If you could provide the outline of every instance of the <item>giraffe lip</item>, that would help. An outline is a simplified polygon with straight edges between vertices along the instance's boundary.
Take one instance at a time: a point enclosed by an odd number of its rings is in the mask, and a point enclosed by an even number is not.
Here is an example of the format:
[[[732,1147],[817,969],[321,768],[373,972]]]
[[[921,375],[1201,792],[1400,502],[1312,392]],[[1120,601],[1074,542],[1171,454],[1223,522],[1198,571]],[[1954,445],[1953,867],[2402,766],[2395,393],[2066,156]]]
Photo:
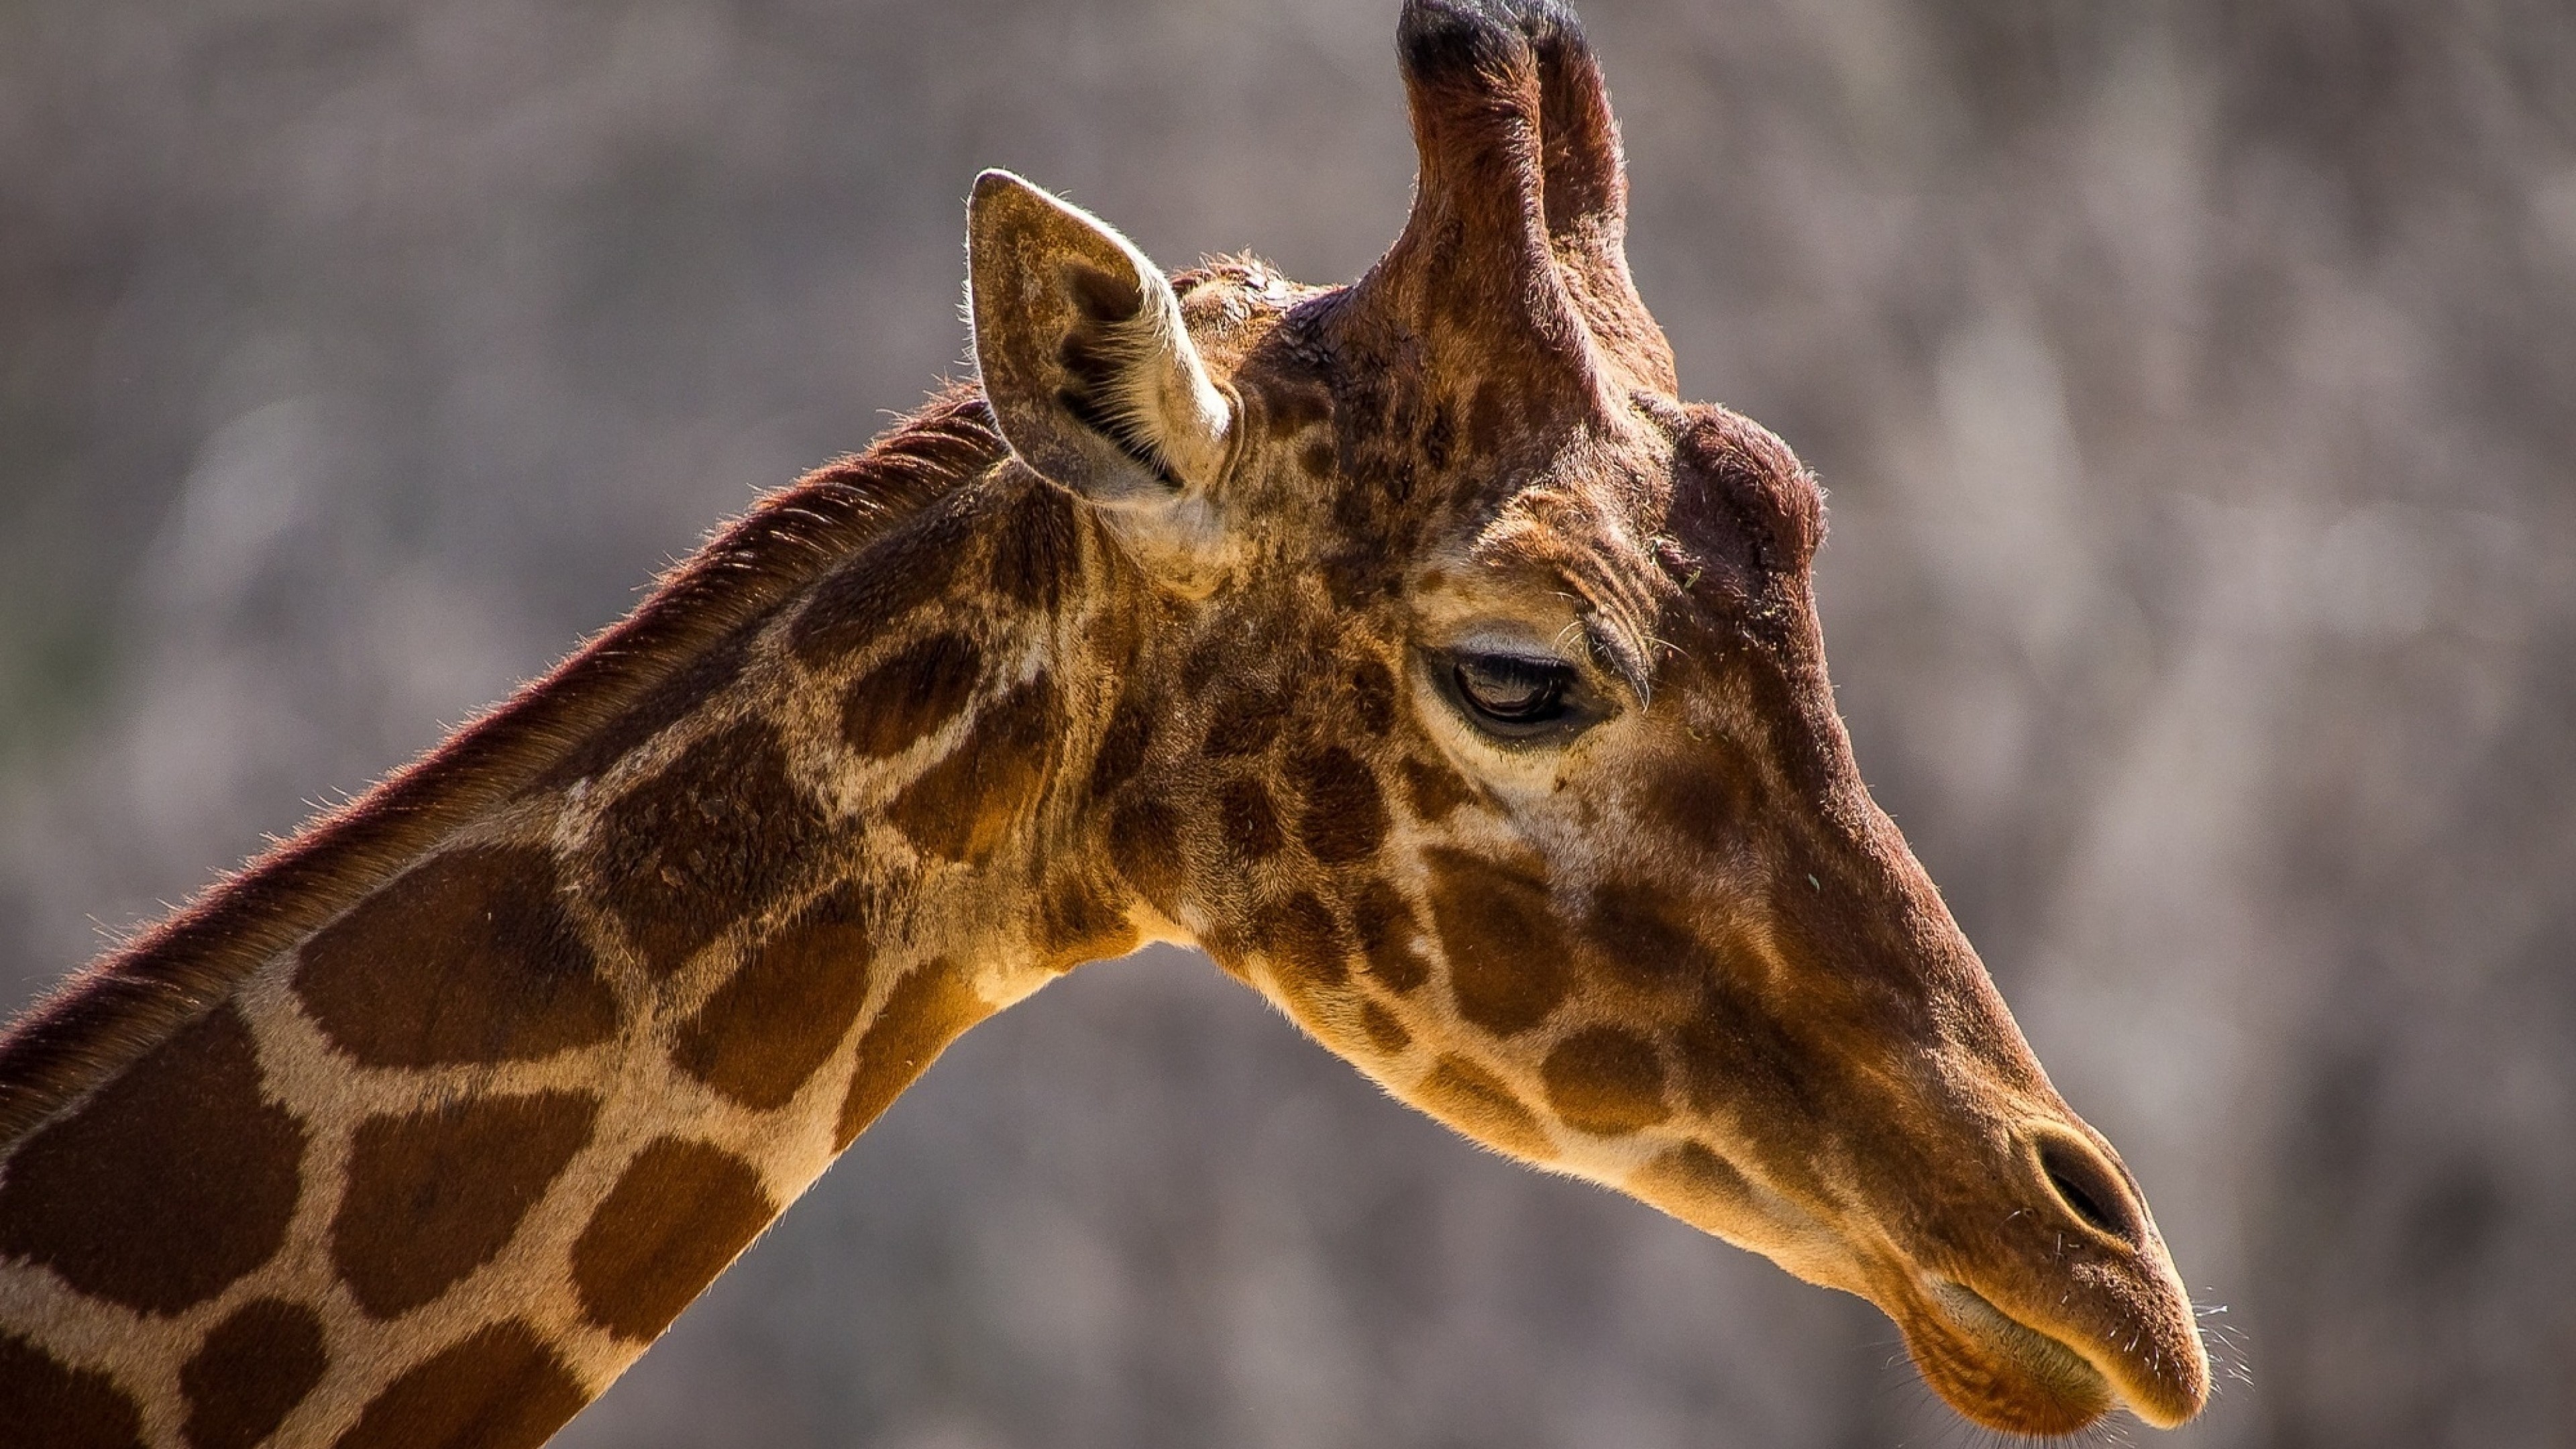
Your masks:
[[[2085,1357],[2068,1344],[2005,1313],[1982,1294],[1964,1284],[1948,1280],[1934,1280],[1930,1293],[1936,1304],[1953,1323],[1983,1338],[1999,1339],[2021,1358],[2040,1357],[2050,1367],[2071,1375],[2084,1375],[2107,1386],[2107,1379]]]
[[[1962,1414],[1985,1425],[2010,1432],[2043,1435],[2067,1434],[2091,1425],[2119,1404],[2122,1396],[2109,1377],[2070,1343],[2015,1318],[1965,1283],[1938,1277],[1925,1280],[1920,1300],[1925,1311],[1904,1325],[1910,1352],[1929,1383]]]
[[[2124,1407],[2151,1426],[2170,1430],[2195,1417],[2207,1400],[2207,1367],[2194,1334],[2184,1352],[2153,1347],[2154,1329],[2143,1325],[2128,1332],[2125,1350],[2118,1332],[2106,1339],[2080,1329],[2044,1328],[2001,1307],[1986,1294],[1954,1279],[1926,1274],[1918,1292],[1945,1343],[1928,1357],[1912,1323],[1906,1324],[1907,1338],[1928,1378],[1971,1417],[1979,1416],[1945,1386],[1928,1359],[1968,1353],[1990,1398],[1998,1388],[2005,1400],[2023,1399],[2004,1416],[2027,1419],[2034,1408],[2039,1422],[1995,1423],[2027,1433],[2063,1433],[2079,1429],[2113,1409]]]

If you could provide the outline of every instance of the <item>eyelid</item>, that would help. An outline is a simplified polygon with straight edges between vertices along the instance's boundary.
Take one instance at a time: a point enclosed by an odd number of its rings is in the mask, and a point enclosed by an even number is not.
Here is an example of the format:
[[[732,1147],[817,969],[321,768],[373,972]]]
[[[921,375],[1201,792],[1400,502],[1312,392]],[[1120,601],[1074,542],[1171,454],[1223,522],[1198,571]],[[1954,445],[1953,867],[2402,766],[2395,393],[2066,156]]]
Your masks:
[[[1652,697],[1652,679],[1643,660],[1632,656],[1632,651],[1621,647],[1619,636],[1596,619],[1586,620],[1583,629],[1583,636],[1594,660],[1609,676],[1625,686],[1634,697],[1634,703],[1641,707],[1650,705]]]
[[[1571,628],[1554,640],[1539,632],[1523,629],[1496,630],[1489,627],[1462,634],[1430,647],[1433,653],[1452,658],[1491,657],[1543,665],[1569,665],[1573,663],[1561,646],[1569,639],[1581,637]]]
[[[1573,661],[1521,640],[1481,644],[1472,639],[1437,648],[1424,648],[1419,655],[1433,685],[1457,714],[1492,743],[1507,748],[1527,748],[1547,742],[1568,742],[1614,712],[1588,682],[1585,671]],[[1459,676],[1468,665],[1480,661],[1495,669],[1524,671],[1564,705],[1565,714],[1521,728],[1491,717],[1466,697]]]
[[[1580,677],[1580,671],[1570,662],[1553,655],[1516,653],[1488,650],[1453,649],[1442,652],[1455,664],[1490,664],[1509,669],[1518,669],[1534,675]]]
[[[1571,686],[1595,697],[1630,683],[1624,673],[1608,667],[1586,633],[1568,629],[1556,643],[1570,644],[1577,654],[1574,658],[1548,641],[1527,633],[1472,633],[1424,651],[1447,667],[1471,660],[1494,660],[1502,665],[1564,678]]]

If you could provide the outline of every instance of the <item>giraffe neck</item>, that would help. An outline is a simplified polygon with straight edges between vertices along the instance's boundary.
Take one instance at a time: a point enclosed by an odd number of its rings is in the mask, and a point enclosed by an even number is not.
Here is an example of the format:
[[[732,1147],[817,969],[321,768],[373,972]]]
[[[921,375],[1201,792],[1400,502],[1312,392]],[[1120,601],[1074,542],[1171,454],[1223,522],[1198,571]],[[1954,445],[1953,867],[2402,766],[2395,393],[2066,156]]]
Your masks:
[[[1001,456],[967,403],[932,418],[961,436],[909,499],[871,476],[882,518],[850,555],[791,516],[823,501],[812,480],[743,525],[769,529],[765,554],[722,539],[632,622],[357,812],[286,849],[11,1033],[0,1070],[28,1118],[0,1167],[0,1403],[50,1415],[107,1443],[534,1444],[594,1396],[963,1029],[1072,964],[1134,944],[1120,898],[1053,843],[1074,829],[1072,770],[1105,707],[1063,681],[1109,622],[1070,606],[1100,552],[1063,498]],[[248,913],[271,933],[254,963],[186,959],[184,949]],[[701,628],[650,638],[658,606],[693,591]],[[591,682],[610,662],[626,665],[621,688]],[[869,457],[901,457],[904,432]]]

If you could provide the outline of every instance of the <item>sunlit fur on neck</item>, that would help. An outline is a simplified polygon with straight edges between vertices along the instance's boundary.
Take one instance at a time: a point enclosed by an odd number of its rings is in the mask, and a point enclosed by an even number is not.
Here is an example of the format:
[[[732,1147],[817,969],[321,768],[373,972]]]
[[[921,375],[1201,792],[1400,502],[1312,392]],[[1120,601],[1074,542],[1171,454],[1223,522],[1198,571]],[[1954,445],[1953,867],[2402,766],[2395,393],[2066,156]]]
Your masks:
[[[882,435],[866,451],[828,465],[764,499],[667,574],[642,606],[432,752],[198,895],[187,907],[74,976],[0,1032],[0,1151],[228,995],[245,977],[398,872],[451,832],[529,787],[701,652],[761,618],[825,569],[1006,455],[979,391],[958,384]]]

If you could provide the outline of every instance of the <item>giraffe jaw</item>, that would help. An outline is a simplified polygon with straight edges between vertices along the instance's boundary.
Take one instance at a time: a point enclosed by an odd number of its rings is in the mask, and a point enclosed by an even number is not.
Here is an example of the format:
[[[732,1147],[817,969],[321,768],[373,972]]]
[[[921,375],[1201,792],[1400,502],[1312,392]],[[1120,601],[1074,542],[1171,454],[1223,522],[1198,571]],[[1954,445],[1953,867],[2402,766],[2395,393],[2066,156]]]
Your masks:
[[[2002,1309],[1986,1293],[1925,1266],[1879,1232],[1853,1232],[1712,1156],[1692,1166],[1668,1159],[1626,1179],[1624,1190],[1716,1236],[1766,1257],[1799,1279],[1871,1300],[1899,1326],[1923,1379],[1960,1414],[1991,1429],[2042,1436],[2076,1433],[2124,1404],[2144,1422],[2169,1429],[2193,1417],[2205,1399],[2207,1372],[2193,1335],[2190,1354],[2140,1357],[2100,1335],[2045,1329]]]
[[[1940,1279],[1927,1280],[1919,1299],[1926,1312],[1897,1315],[1910,1353],[1923,1377],[1959,1412],[1988,1427],[2025,1434],[2052,1435],[2072,1433],[2091,1425],[2118,1405],[2111,1383],[2102,1372],[2069,1345],[2011,1317],[1967,1285]]]
[[[1927,1275],[1914,1283],[1904,1311],[1889,1305],[1921,1375],[1959,1412],[1983,1425],[2009,1432],[2045,1436],[2075,1433],[2123,1406],[2152,1426],[2170,1429],[2192,1418],[2205,1400],[2206,1371],[2162,1373],[2111,1343],[2087,1345],[2019,1319],[1964,1282]]]

